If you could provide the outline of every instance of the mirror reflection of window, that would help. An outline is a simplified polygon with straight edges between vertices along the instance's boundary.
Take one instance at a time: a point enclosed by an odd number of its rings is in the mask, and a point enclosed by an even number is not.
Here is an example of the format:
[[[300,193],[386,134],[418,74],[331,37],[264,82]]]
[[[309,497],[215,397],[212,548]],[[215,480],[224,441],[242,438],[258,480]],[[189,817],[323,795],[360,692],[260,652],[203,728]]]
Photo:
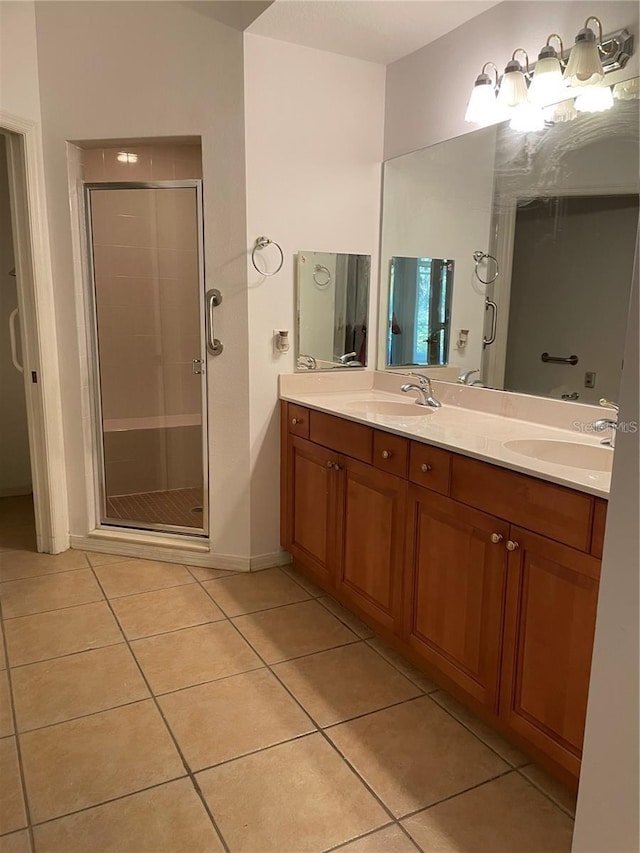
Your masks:
[[[387,349],[387,366],[411,366],[446,365],[448,360],[451,304],[453,282],[454,262],[449,259],[394,257],[391,262]]]

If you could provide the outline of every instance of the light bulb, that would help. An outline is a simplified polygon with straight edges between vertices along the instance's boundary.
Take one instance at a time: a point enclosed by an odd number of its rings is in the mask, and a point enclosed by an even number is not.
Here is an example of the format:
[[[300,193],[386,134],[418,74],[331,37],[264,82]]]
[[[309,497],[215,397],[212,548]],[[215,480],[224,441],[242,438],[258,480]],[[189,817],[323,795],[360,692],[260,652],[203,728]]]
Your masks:
[[[495,91],[490,79],[487,74],[482,74],[478,78],[473,88],[465,116],[465,121],[476,123],[482,126],[486,126],[499,120],[499,114]]]
[[[527,83],[520,63],[516,60],[512,60],[507,63],[498,94],[498,104],[502,107],[510,110],[527,101]]]
[[[586,20],[585,27],[578,32],[564,74],[564,81],[572,86],[590,86],[599,84],[605,78],[595,33],[587,25],[590,20],[597,20],[600,32],[600,40],[602,40],[602,26],[598,18],[593,17]]]
[[[510,125],[511,129],[521,132],[530,132],[542,130],[545,127],[544,118],[541,108],[528,102],[524,102],[515,107],[511,113],[511,120]]]
[[[578,112],[589,113],[603,112],[609,109],[613,106],[614,102],[613,94],[609,86],[602,87],[591,87],[585,90],[576,98],[575,107]]]
[[[531,102],[540,106],[544,106],[555,103],[563,98],[566,94],[566,84],[563,79],[560,62],[554,49],[549,47],[541,50],[534,72],[532,81],[529,88],[528,97]],[[545,52],[550,50],[553,55]]]

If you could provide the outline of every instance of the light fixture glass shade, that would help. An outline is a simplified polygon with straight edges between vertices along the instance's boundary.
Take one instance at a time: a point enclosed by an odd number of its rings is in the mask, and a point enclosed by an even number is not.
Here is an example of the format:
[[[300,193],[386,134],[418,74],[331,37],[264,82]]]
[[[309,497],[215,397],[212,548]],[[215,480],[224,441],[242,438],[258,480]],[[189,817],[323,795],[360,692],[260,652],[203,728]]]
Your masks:
[[[589,86],[596,85],[604,80],[604,73],[595,34],[590,28],[584,28],[578,33],[564,72],[564,81],[571,86]]]
[[[524,102],[515,107],[511,113],[511,120],[510,125],[511,129],[521,132],[527,132],[538,131],[544,129],[545,125],[543,113],[541,108],[528,102]]]
[[[572,97],[556,104],[554,104],[543,109],[543,116],[545,120],[555,123],[571,121],[577,117],[577,111]]]
[[[500,86],[497,99],[499,106],[510,110],[527,101],[527,83],[521,67],[518,62],[513,61],[507,64]]]
[[[555,103],[563,98],[566,94],[566,84],[563,78],[561,66],[558,57],[548,56],[538,60],[528,92],[529,101],[539,106],[544,106]]]
[[[578,112],[589,113],[603,112],[611,108],[614,103],[614,99],[613,94],[609,86],[587,88],[576,98],[575,107]]]
[[[635,77],[629,80],[617,83],[613,89],[613,99],[626,100],[640,99],[640,78]]]
[[[497,107],[496,96],[494,88],[488,75],[482,74],[478,78],[472,91],[465,115],[465,121],[479,124],[485,126],[492,123],[497,120]]]

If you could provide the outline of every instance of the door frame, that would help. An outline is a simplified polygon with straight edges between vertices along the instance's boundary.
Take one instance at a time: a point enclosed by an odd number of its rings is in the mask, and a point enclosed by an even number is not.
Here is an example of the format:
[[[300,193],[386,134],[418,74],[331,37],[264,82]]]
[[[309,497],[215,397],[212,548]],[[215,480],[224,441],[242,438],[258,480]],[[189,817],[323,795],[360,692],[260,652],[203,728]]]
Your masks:
[[[63,425],[63,411],[55,313],[53,279],[46,197],[42,138],[39,124],[0,110],[0,131],[6,138],[13,239],[15,251],[19,320],[24,368],[24,378],[35,518],[37,549],[42,552],[59,553],[69,548],[69,518]]]
[[[91,414],[93,443],[93,496],[96,531],[124,531],[152,534],[180,535],[205,541],[209,540],[209,513],[210,507],[208,449],[209,445],[208,416],[207,348],[206,343],[204,242],[203,179],[178,180],[136,181],[82,181],[82,200],[85,229],[83,244],[84,250],[84,267],[86,271],[86,313],[87,345],[89,353],[89,378],[92,391]],[[191,528],[157,523],[145,525],[138,522],[125,520],[107,521],[105,460],[99,354],[95,272],[93,260],[93,233],[91,213],[91,191],[111,191],[136,189],[194,189],[196,193],[196,218],[198,253],[199,310],[201,377],[201,446],[203,489],[203,528]]]

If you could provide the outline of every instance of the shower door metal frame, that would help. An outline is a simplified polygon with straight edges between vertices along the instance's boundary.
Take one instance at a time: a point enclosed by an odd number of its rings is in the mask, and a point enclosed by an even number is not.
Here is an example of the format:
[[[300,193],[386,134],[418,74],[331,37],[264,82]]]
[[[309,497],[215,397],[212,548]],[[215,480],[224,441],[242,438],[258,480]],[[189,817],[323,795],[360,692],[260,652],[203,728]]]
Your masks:
[[[95,444],[94,460],[94,472],[97,528],[107,530],[121,529],[176,534],[209,539],[209,505],[208,424],[208,356],[206,344],[205,304],[204,223],[203,188],[201,179],[171,181],[83,182],[86,236],[87,265],[89,282],[88,293],[88,304],[90,324],[87,330],[90,359],[90,372]],[[202,506],[202,527],[196,528],[156,523],[145,523],[120,519],[108,520],[107,505],[104,439],[100,370],[93,234],[91,210],[91,193],[95,190],[133,190],[138,189],[196,189],[198,260],[199,312],[201,374],[202,444],[202,469],[203,483]]]

